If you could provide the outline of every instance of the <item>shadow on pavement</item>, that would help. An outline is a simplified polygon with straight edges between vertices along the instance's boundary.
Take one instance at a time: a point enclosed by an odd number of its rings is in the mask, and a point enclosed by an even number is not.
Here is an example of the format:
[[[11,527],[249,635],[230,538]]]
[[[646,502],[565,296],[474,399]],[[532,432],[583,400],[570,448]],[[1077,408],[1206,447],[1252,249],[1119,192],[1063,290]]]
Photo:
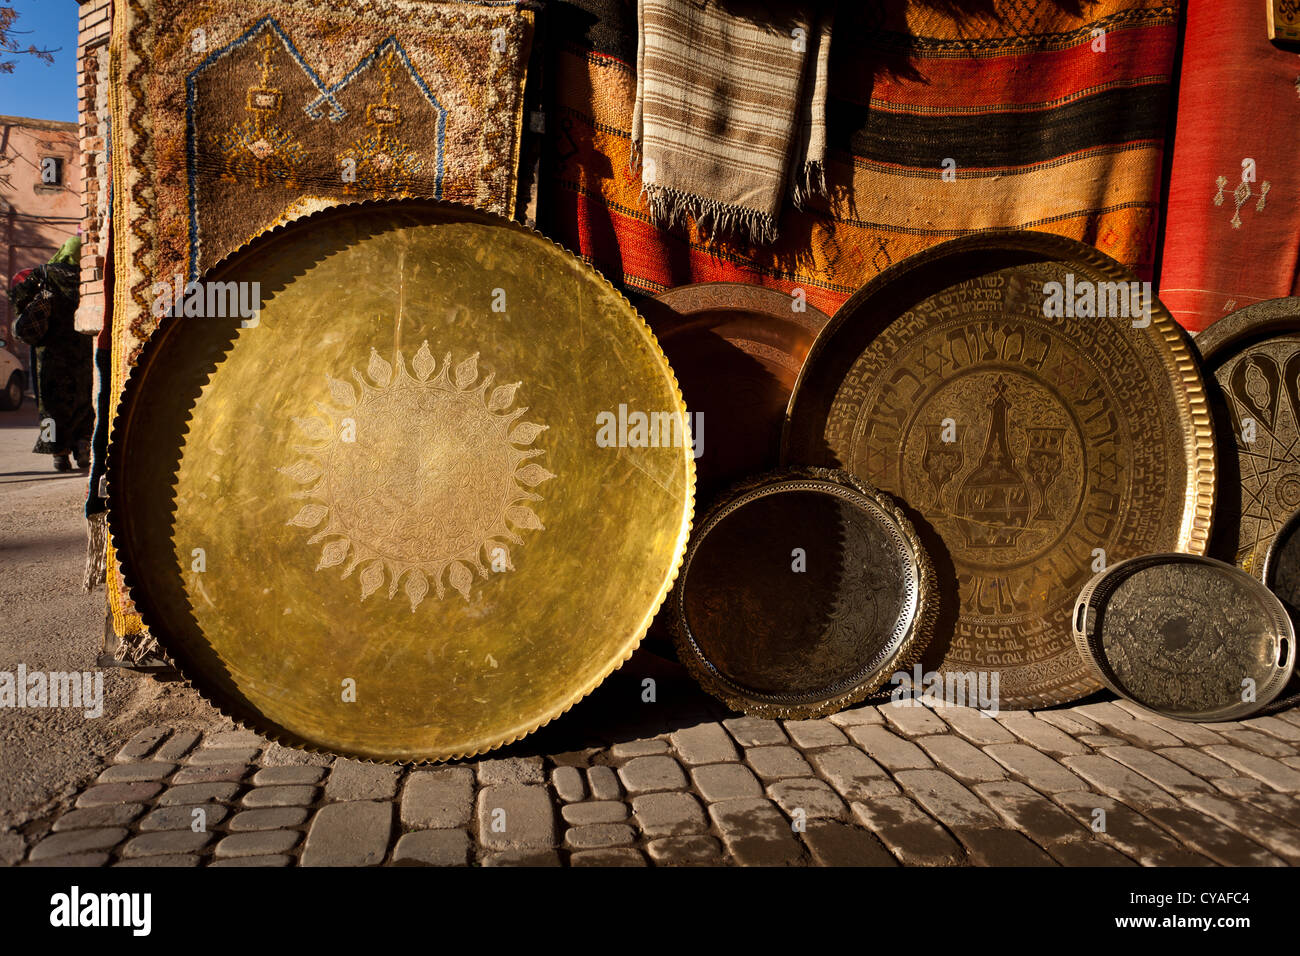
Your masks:
[[[605,748],[613,744],[646,738],[730,716],[727,708],[702,691],[681,665],[642,649],[589,696],[578,703],[568,712],[523,740],[491,753],[490,757],[548,756],[561,763],[565,754],[593,748]],[[653,691],[653,700],[644,699]]]
[[[0,429],[30,428],[34,431],[38,429],[38,418],[35,405],[30,398],[26,398],[22,407],[16,411],[0,411]]]

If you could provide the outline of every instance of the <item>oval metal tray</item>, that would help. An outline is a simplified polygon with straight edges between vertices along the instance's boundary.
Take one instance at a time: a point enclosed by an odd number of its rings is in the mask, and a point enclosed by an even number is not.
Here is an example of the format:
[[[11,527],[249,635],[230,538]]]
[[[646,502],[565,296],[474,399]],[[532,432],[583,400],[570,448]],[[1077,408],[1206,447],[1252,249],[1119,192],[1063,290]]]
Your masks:
[[[1300,509],[1280,527],[1274,536],[1266,555],[1261,574],[1263,582],[1278,598],[1291,615],[1293,623],[1300,618]]]
[[[1295,660],[1295,635],[1291,621],[1280,601],[1258,580],[1235,566],[1209,558],[1183,554],[1160,554],[1126,560],[1097,575],[1081,591],[1075,609],[1073,632],[1077,648],[1098,680],[1117,693],[1163,715],[1185,720],[1206,721],[1237,720],[1261,710],[1281,692],[1291,678]]]

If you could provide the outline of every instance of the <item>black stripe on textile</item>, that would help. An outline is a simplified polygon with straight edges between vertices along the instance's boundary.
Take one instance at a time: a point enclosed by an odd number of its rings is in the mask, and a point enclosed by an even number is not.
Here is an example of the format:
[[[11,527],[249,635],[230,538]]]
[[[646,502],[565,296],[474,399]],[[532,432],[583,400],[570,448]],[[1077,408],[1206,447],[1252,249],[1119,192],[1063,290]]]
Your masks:
[[[1139,141],[1162,141],[1166,131],[1166,110],[1170,85],[1161,83],[1105,91],[1055,108],[1022,112],[985,113],[977,115],[905,114],[888,112],[841,100],[828,102],[828,137],[830,146],[876,162],[911,167],[939,168],[945,158],[955,159],[958,169],[1024,167],[1097,147]]]
[[[1181,19],[1178,3],[1121,10],[1093,20],[1084,20],[1085,10],[1080,6],[1072,12],[1081,22],[1075,29],[1050,33],[1027,30],[1024,26],[1018,31],[1012,19],[999,19],[993,27],[986,13],[971,24],[961,24],[958,29],[969,30],[970,34],[953,37],[936,37],[912,34],[903,29],[904,4],[899,4],[886,15],[875,5],[868,3],[857,8],[849,7],[836,12],[836,35],[853,36],[859,50],[929,56],[997,56],[1059,50],[1090,41],[1096,28],[1108,33],[1118,30],[1173,24]],[[973,7],[992,7],[986,0],[946,0],[954,13],[963,3]],[[1059,5],[1079,0],[1052,0]],[[991,35],[978,36],[979,31],[988,31]],[[943,0],[931,0],[937,7]]]
[[[557,0],[546,5],[544,15],[547,20],[547,35],[554,40],[575,44],[592,52],[613,57],[631,65],[635,64],[637,51],[636,0]]]

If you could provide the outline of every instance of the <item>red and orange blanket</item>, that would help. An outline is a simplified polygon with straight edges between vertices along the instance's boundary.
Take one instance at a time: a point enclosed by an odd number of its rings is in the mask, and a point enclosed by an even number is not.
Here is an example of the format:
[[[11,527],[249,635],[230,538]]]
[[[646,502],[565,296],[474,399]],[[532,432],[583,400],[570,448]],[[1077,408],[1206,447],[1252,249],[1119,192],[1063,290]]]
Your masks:
[[[1156,0],[903,0],[839,6],[831,42],[826,177],[831,199],[800,212],[787,203],[781,214],[778,239],[770,245],[705,241],[694,225],[666,230],[653,224],[629,155],[636,88],[636,4],[627,0],[570,0],[548,6],[548,37],[560,46],[548,68],[555,98],[548,135],[553,150],[542,187],[553,237],[632,290],[651,294],[682,283],[719,280],[749,282],[787,291],[802,288],[816,306],[832,313],[859,286],[892,264],[941,241],[982,229],[1021,228],[1046,231],[1089,242],[1150,279],[1158,220],[1160,181],[1178,33],[1178,4]]]

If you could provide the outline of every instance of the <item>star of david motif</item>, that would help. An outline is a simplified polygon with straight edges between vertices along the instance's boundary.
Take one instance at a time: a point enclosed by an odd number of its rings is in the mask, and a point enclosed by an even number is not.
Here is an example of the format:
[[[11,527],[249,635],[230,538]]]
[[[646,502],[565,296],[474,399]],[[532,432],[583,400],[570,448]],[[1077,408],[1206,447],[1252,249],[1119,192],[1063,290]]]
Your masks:
[[[943,372],[945,364],[945,358],[939,346],[930,344],[928,339],[921,342],[920,363],[925,372],[929,375]]]

